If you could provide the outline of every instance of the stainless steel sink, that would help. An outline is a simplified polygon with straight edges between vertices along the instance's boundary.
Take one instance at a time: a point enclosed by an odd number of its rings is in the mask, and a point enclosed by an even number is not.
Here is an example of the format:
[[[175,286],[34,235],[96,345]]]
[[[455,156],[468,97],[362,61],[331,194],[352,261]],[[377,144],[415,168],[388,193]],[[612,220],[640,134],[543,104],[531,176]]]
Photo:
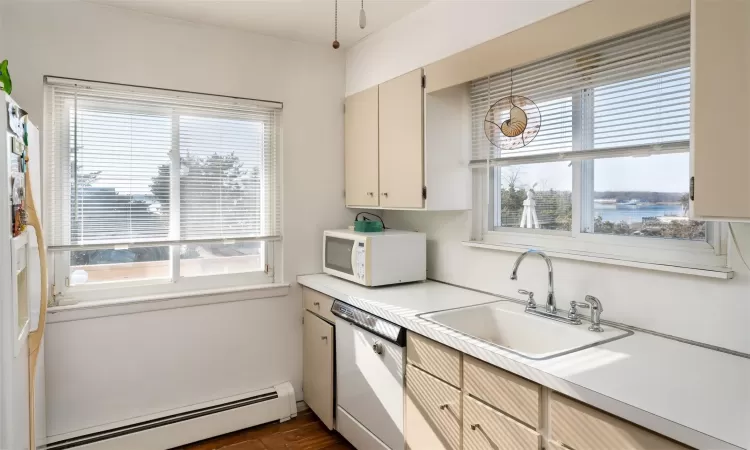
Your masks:
[[[421,314],[417,316],[423,319],[441,325],[466,336],[474,338],[529,359],[538,360],[553,358],[633,335],[631,331],[607,325],[602,325],[603,332],[595,332],[587,330],[591,322],[585,320],[579,325],[564,323],[533,315],[524,312],[524,305],[507,300],[500,300],[492,303]]]

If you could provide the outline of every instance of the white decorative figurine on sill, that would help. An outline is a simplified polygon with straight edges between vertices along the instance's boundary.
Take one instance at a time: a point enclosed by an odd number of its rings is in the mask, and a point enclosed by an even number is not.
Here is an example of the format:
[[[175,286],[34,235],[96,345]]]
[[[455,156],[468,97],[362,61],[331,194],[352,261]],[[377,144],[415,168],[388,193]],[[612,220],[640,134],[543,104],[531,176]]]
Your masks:
[[[534,193],[532,189],[527,189],[527,197],[523,204],[523,209],[522,216],[520,224],[520,228],[541,228],[536,213],[535,206]]]

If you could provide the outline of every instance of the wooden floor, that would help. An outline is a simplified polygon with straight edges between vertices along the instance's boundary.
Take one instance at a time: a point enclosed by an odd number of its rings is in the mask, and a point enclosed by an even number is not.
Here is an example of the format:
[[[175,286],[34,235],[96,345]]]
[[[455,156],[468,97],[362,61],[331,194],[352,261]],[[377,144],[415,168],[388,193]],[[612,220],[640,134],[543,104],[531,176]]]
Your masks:
[[[275,422],[231,433],[180,447],[174,450],[212,450],[216,449],[235,450],[353,450],[354,448],[349,444],[335,431],[330,431],[309,409],[299,413],[297,417],[284,423]]]

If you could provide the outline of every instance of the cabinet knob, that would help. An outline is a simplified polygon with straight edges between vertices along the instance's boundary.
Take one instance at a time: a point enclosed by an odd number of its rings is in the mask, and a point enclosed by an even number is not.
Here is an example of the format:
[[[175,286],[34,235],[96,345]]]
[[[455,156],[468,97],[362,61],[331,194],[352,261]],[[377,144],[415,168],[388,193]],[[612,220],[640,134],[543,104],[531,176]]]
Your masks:
[[[440,410],[444,410],[448,408],[450,406],[447,404],[441,404],[439,407]]]
[[[326,336],[321,336],[321,340],[326,341],[328,340],[328,337]]]
[[[320,302],[315,302],[314,301],[313,306],[320,308]]]
[[[367,195],[371,197],[375,195],[374,194],[373,192],[367,192]]]
[[[481,428],[479,424],[471,424],[470,427],[472,431],[476,430]]]
[[[382,193],[381,195],[387,198],[388,197],[388,193],[386,192]]]
[[[377,354],[379,354],[379,355],[383,353],[383,346],[381,342],[375,342],[372,346],[373,351]]]

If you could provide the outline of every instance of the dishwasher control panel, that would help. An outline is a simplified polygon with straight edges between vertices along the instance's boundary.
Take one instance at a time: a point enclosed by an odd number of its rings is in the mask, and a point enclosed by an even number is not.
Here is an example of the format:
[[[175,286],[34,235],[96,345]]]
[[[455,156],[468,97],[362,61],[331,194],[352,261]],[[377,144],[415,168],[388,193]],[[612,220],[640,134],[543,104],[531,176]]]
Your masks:
[[[360,309],[338,300],[336,300],[332,306],[331,311],[334,315],[375,334],[401,346],[405,346],[406,334],[406,329],[393,323]]]

